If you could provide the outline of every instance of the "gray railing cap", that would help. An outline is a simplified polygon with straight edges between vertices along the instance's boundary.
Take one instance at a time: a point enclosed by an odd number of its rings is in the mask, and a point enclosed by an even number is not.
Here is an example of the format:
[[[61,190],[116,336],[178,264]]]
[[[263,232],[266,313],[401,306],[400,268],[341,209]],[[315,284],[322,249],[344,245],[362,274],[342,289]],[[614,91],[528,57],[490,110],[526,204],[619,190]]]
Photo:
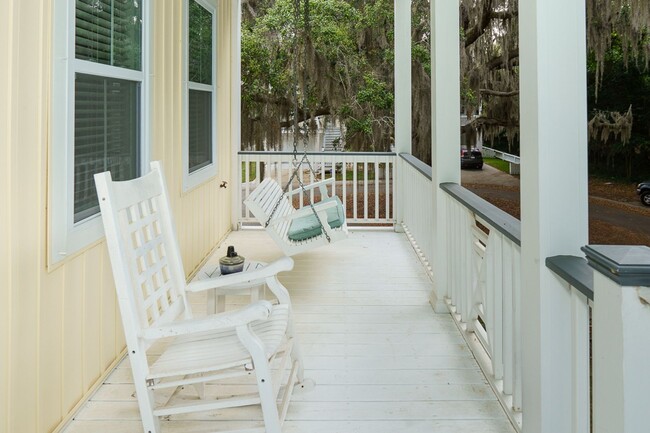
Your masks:
[[[582,248],[587,258],[588,262],[593,268],[622,286],[650,286],[650,248],[646,246],[593,245],[589,245]]]
[[[587,264],[587,260],[581,257],[562,255],[549,257],[546,260],[547,267],[567,282],[573,287],[577,289],[589,299],[593,300],[593,274],[594,270]]]

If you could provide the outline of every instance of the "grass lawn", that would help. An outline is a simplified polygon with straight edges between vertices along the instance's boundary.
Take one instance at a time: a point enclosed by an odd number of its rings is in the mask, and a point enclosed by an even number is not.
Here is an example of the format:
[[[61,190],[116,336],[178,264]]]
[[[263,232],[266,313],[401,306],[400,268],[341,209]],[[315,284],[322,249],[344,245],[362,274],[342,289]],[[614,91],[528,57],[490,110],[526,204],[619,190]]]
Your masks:
[[[509,173],[509,162],[496,158],[488,158],[484,157],[483,159],[484,163],[489,165],[497,169],[506,173]]]
[[[253,162],[249,163],[248,177],[248,181],[245,177],[246,177],[245,169],[246,167],[246,163],[242,161],[242,180],[241,178],[242,183],[246,183],[252,181],[256,178],[256,172],[257,164]]]
[[[353,170],[349,169],[345,172],[346,176],[346,181],[350,181],[354,180],[354,174]],[[361,181],[364,180],[364,173],[363,169],[359,169],[361,170],[357,170],[357,181]],[[368,170],[368,180],[370,181],[375,179],[375,175],[374,171]],[[337,171],[336,176],[336,180],[343,180],[342,172]]]

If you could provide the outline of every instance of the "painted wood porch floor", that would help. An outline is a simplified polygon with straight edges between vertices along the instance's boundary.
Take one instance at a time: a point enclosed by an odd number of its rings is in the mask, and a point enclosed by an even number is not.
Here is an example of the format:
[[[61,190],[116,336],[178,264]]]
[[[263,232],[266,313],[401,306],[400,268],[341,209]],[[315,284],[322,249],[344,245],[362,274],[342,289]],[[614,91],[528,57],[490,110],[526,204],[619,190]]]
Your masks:
[[[464,432],[509,433],[514,431],[461,335],[448,315],[436,315],[428,303],[430,281],[405,235],[386,231],[354,231],[348,240],[295,257],[295,269],[290,273],[282,274],[280,278],[292,295],[297,330],[303,350],[306,376],[316,382],[314,390],[295,392],[283,429],[283,433],[460,433]],[[124,359],[89,401],[85,404],[63,433],[142,433],[128,361]],[[213,432],[221,429],[250,427],[250,420],[261,421],[261,412],[256,408],[241,408],[215,414],[193,414],[163,422],[163,432]],[[213,269],[228,245],[235,245],[239,253],[250,259],[270,261],[282,255],[264,231],[233,232],[210,260],[206,269]],[[198,298],[192,300],[197,309],[205,309],[205,298]]]

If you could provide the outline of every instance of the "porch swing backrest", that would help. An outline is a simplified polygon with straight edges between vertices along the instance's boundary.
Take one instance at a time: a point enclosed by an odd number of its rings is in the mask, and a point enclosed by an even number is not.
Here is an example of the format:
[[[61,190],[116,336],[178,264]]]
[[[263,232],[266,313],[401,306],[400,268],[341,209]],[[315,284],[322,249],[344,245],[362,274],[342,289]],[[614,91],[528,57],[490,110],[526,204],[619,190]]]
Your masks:
[[[248,207],[258,220],[262,222],[269,221],[269,227],[274,231],[282,238],[286,237],[288,231],[290,227],[291,221],[288,217],[296,211],[288,196],[283,197],[284,193],[282,189],[278,183],[268,177],[252,192],[246,201]],[[278,204],[277,208],[273,213],[274,207]],[[283,219],[283,222],[276,222]]]
[[[127,182],[117,182],[110,184],[110,173],[95,174],[102,212],[114,212],[113,224],[106,227],[107,243],[112,257],[113,275],[118,276],[115,281],[118,298],[123,318],[130,317],[130,324],[138,335],[144,329],[163,325],[172,322],[183,312],[188,319],[192,315],[185,298],[185,277],[174,234],[174,228],[169,211],[169,203],[159,163],[152,163],[152,171],[139,179]]]

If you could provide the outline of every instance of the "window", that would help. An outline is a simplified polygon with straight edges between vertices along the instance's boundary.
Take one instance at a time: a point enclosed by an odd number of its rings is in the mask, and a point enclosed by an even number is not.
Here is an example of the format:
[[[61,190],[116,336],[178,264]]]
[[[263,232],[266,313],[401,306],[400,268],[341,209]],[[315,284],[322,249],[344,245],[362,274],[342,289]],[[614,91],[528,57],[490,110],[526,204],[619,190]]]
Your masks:
[[[145,155],[146,109],[146,53],[148,0],[54,0],[54,54],[52,89],[52,145],[50,175],[50,263],[55,263],[97,240],[103,236],[93,175],[110,169],[115,180],[126,180],[139,176],[144,168]]]
[[[216,175],[216,87],[216,5],[214,0],[186,0],[185,5],[184,81],[184,128],[183,151],[183,189],[186,191],[202,183]]]

